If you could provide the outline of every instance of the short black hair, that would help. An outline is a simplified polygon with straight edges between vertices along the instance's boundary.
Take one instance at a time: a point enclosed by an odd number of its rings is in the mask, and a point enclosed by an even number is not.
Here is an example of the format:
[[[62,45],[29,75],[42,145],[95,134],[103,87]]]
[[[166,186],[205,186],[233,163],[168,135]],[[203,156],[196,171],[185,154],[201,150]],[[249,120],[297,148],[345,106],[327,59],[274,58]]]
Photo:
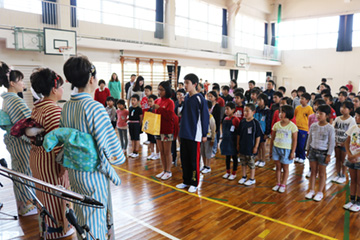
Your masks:
[[[220,85],[217,83],[213,83],[212,86],[212,90],[218,90],[219,92],[220,89]]]
[[[35,92],[38,93],[42,94],[44,96],[49,96],[51,92],[52,88],[59,88],[64,82],[62,78],[49,68],[41,68],[43,69],[39,69],[31,74],[30,79],[31,85]]]
[[[298,93],[299,91],[305,93],[306,92],[306,88],[303,86],[299,86],[297,90]]]
[[[312,92],[311,95],[312,96],[316,96],[316,93]]]
[[[111,101],[113,101],[115,104],[115,100],[112,96],[108,96],[106,100],[106,102]]]
[[[286,97],[282,97],[281,100],[282,101],[286,101],[287,106],[288,105],[292,105],[292,101],[293,102],[291,98],[284,96]]]
[[[159,83],[159,86],[163,87],[165,91],[165,98],[170,98],[172,95],[172,91],[171,86],[169,82],[170,81],[163,81]]]
[[[198,84],[199,82],[199,78],[197,77],[198,76],[192,73],[188,74],[184,77],[184,80],[188,80],[191,81],[192,84]]]
[[[235,88],[233,91],[234,96],[237,92],[239,92],[243,94],[244,94],[244,89],[240,87],[241,88]]]
[[[143,88],[145,89],[149,89],[148,90],[152,91],[152,86],[151,85],[147,85]]]
[[[326,78],[322,78],[321,80],[323,83],[327,82],[327,79]]]
[[[184,89],[179,89],[175,92],[177,93],[180,92],[178,93],[183,93],[185,96],[186,92]]]
[[[152,94],[148,97],[148,99],[152,98],[150,99],[156,100],[158,97],[156,95]]]
[[[323,112],[327,115],[330,115],[331,113],[331,107],[328,105],[325,104],[318,106],[317,111],[322,112]]]
[[[226,107],[230,107],[231,109],[235,109],[236,107],[234,102],[229,102],[224,106]]]
[[[346,89],[344,90],[349,91],[348,87],[344,86],[341,86],[339,89],[340,92],[341,90],[342,89]]]
[[[100,86],[102,84],[106,85],[106,82],[102,79],[101,78],[98,82],[98,86]]]
[[[257,98],[260,99],[264,100],[265,105],[267,105],[268,101],[268,95],[264,94],[266,93],[262,93],[260,94],[259,94]]]
[[[331,94],[331,91],[328,89],[323,89],[320,93],[320,95],[327,94]]]
[[[325,105],[326,103],[326,101],[325,100],[321,98],[318,98],[314,100],[313,105]]]
[[[241,97],[239,98],[244,99],[244,95],[240,92],[237,92],[233,95],[236,97]]]
[[[256,109],[256,108],[255,104],[251,103],[249,103],[244,106],[250,108],[250,110],[254,112]]]
[[[283,91],[285,93],[286,92],[286,88],[284,86],[280,86],[278,89],[279,91]]]
[[[326,94],[322,97],[325,98],[325,97],[329,99],[329,101],[333,102],[333,98],[331,94]]]
[[[347,100],[345,101],[341,104],[341,107],[344,107],[350,109],[348,110],[353,110],[354,106],[354,104],[350,101]]]
[[[283,94],[279,91],[275,91],[273,95],[274,96],[278,96],[280,98],[284,97],[283,96]]]
[[[311,95],[309,93],[305,92],[299,97],[302,97],[309,101],[311,99]]]
[[[273,80],[269,80],[266,82],[271,83],[273,84],[271,85],[275,85],[275,82]]]
[[[217,100],[218,98],[218,93],[217,95],[216,91],[210,91],[207,93],[213,95]]]
[[[290,92],[292,93],[296,92],[297,94],[297,90],[295,89],[294,89]]]
[[[237,88],[237,81],[234,79],[232,79],[231,82],[233,82],[235,85],[234,89]]]
[[[178,85],[184,85],[184,83],[183,82],[179,82]]]
[[[211,109],[212,107],[212,102],[209,100],[207,100],[208,109]]]
[[[247,83],[250,84],[256,85],[255,81],[253,80],[251,80]]]
[[[359,107],[355,109],[355,113],[358,114],[360,114],[360,107]]]
[[[131,97],[131,98],[135,98],[138,102],[140,99],[139,95],[135,94],[134,93]]]
[[[131,77],[135,76],[136,78],[136,74],[131,74]]]
[[[124,99],[120,99],[117,101],[117,105],[120,105],[118,104],[123,105],[124,105],[126,109],[125,99],[124,101]]]
[[[230,91],[228,90],[230,90],[229,86],[225,85],[223,87],[222,85],[222,90]]]
[[[288,105],[284,105],[280,107],[280,110],[285,113],[285,117],[289,119],[292,119],[294,116],[294,108],[292,106]]]
[[[319,85],[325,86],[326,88],[330,87],[324,82],[323,82]]]
[[[347,92],[343,91],[340,91],[338,94],[338,96],[343,95],[341,96],[347,97],[348,96]]]
[[[96,77],[96,69],[94,65],[89,61],[87,57],[83,56],[79,56],[75,57],[72,57],[68,59],[65,63],[63,67],[63,71],[66,78],[73,86],[79,88],[85,88],[88,82],[91,77]]]
[[[356,95],[356,94],[352,92],[348,95],[351,96],[355,97]]]
[[[260,94],[260,90],[257,88],[253,88],[250,92],[251,94],[255,93],[256,95]]]

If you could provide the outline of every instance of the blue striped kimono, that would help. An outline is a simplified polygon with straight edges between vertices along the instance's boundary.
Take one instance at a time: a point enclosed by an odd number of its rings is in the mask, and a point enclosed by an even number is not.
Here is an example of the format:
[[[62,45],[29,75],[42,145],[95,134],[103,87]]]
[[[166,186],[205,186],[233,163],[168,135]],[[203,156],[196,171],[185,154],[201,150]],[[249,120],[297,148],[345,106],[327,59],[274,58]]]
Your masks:
[[[12,169],[25,175],[32,176],[29,162],[31,145],[29,140],[25,137],[17,138],[7,133],[4,136],[4,142],[11,156],[11,163]],[[3,105],[2,110],[8,114],[13,125],[20,120],[31,117],[31,110],[27,106],[23,99],[19,97],[16,93],[8,92],[0,95],[3,99]],[[33,198],[27,189],[22,184],[14,182],[14,191],[19,215],[23,215],[27,214],[29,215],[36,214],[36,209],[32,202]],[[31,186],[35,186],[32,182],[24,181]],[[34,189],[30,188],[31,191],[35,194]]]
[[[109,231],[108,226],[112,225],[112,204],[110,190],[110,180],[116,185],[120,185],[121,180],[110,163],[114,165],[119,165],[125,162],[125,157],[122,151],[119,141],[113,128],[108,115],[103,105],[95,100],[87,93],[81,93],[70,96],[72,97],[64,106],[62,110],[60,122],[60,127],[73,128],[77,129],[82,132],[91,134],[96,142],[100,159],[100,164],[97,171],[91,172],[80,171],[72,169],[68,169],[70,183],[72,190],[78,193],[90,196],[104,204],[105,209],[96,209],[75,204],[74,209],[80,225],[87,224],[95,237],[103,240],[107,239],[107,234],[111,235],[111,239],[115,239],[113,226]],[[86,238],[90,239],[89,234]]]

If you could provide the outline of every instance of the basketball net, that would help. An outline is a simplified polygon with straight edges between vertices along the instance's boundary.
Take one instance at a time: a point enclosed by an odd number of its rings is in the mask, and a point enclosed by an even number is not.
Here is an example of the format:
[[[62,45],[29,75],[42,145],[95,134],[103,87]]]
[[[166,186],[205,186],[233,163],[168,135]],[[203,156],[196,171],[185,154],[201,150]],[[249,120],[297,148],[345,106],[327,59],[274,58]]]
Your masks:
[[[68,60],[70,56],[70,54],[72,47],[68,46],[63,46],[59,47],[59,53],[63,55],[64,61]]]

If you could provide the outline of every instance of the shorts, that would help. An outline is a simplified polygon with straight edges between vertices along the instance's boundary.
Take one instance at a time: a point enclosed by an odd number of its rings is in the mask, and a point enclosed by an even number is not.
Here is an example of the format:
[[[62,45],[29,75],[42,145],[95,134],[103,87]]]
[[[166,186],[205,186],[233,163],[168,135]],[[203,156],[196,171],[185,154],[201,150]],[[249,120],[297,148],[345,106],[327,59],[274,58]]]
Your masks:
[[[161,134],[154,137],[156,138],[154,139],[166,142],[170,142],[168,141],[172,142],[174,139],[174,135],[172,134]]]
[[[147,133],[148,139],[148,141],[151,143],[156,144],[156,140],[154,135],[148,134]]]
[[[360,170],[360,162],[355,163],[349,162],[351,161],[346,160],[344,164],[345,166],[351,169],[358,170]]]
[[[294,163],[292,162],[294,161],[289,159],[291,151],[290,149],[286,149],[280,148],[273,146],[272,153],[272,159],[275,161],[279,161],[279,159],[282,164],[289,164]]]
[[[338,148],[342,151],[346,153],[346,148],[342,146],[337,146],[334,148]]]
[[[133,141],[139,141],[140,139],[140,123],[128,123],[129,127],[130,139]]]
[[[205,155],[206,158],[209,159],[211,158],[212,152],[211,139],[208,139],[206,142],[202,142],[201,145],[201,156]]]
[[[325,162],[327,155],[327,150],[319,150],[311,148],[310,147],[309,153],[309,157],[308,157],[310,162],[316,162],[320,165],[326,166],[329,165],[325,163]]]
[[[240,159],[242,167],[243,166],[247,166],[251,169],[255,169],[255,158],[254,156],[244,155],[240,155]]]

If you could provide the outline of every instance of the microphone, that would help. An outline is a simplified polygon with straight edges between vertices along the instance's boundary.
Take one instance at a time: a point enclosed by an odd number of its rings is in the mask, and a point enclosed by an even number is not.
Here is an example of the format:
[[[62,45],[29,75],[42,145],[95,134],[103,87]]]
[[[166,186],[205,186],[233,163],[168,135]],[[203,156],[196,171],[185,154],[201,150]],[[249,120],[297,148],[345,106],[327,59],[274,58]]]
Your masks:
[[[79,200],[84,203],[93,205],[102,206],[103,206],[103,204],[95,199],[89,196],[84,195],[80,195],[81,197],[81,198],[77,200]],[[74,197],[73,195],[58,191],[54,191],[54,192],[57,196],[66,197],[64,198],[69,198],[73,199]],[[62,185],[57,185],[56,187],[66,190]]]
[[[6,168],[8,168],[8,166],[6,160],[3,158],[1,158],[0,161],[0,165]]]
[[[82,239],[86,239],[86,235],[84,229],[81,227],[79,225],[76,218],[75,214],[73,210],[69,208],[69,206],[67,203],[66,213],[66,217],[70,224],[74,226],[76,230],[81,237]]]

